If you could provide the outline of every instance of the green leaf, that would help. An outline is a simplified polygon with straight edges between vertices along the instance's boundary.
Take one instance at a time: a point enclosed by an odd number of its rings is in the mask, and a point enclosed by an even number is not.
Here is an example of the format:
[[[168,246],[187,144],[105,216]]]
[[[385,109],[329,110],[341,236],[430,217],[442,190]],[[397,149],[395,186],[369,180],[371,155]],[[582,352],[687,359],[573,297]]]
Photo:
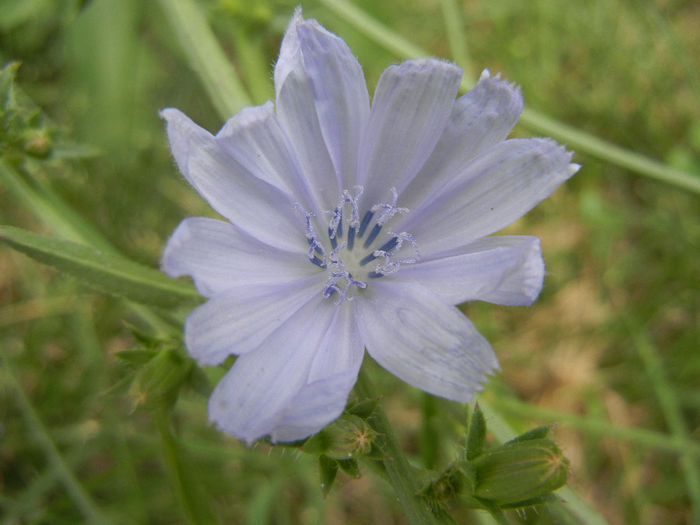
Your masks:
[[[321,489],[324,496],[328,494],[335,480],[338,469],[338,462],[322,454],[319,458],[319,464],[321,483]]]
[[[524,441],[536,439],[541,439],[546,437],[550,430],[550,426],[544,425],[530,430],[514,438],[506,443],[507,444],[516,442],[520,441]]]
[[[366,399],[353,404],[347,407],[346,412],[349,414],[357,416],[363,419],[367,419],[372,416],[376,409],[379,403],[379,398],[374,398],[372,399]]]
[[[154,350],[136,349],[130,349],[117,352],[114,354],[117,358],[131,365],[139,366],[144,365],[150,361],[158,353]]]
[[[467,460],[472,460],[480,455],[484,448],[486,433],[486,422],[478,403],[476,403],[474,409],[470,423],[467,437],[466,450],[466,456]]]
[[[353,478],[361,478],[361,472],[358,463],[355,459],[352,458],[348,459],[341,459],[337,460],[337,464],[344,473]]]
[[[187,379],[193,366],[193,362],[176,351],[167,348],[160,351],[139,370],[129,390],[135,407],[142,406],[171,408],[175,404],[181,388]]]
[[[119,256],[104,253],[86,246],[68,241],[43,236],[12,226],[0,225],[0,240],[4,241],[17,250],[23,252],[41,263],[49,265],[62,272],[78,278],[100,291],[142,303],[165,307],[196,303],[200,297],[190,284],[169,278],[157,270],[144,266]]]
[[[207,376],[203,370],[197,366],[193,366],[185,384],[196,392],[206,398],[210,396],[212,389],[212,387]]]

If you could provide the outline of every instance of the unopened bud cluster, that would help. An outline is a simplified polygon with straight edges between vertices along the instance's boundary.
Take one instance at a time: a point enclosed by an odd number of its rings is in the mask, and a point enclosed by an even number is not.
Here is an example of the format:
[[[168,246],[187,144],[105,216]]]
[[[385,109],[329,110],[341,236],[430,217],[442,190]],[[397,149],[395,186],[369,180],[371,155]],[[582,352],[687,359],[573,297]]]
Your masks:
[[[438,513],[444,513],[446,507],[455,500],[466,506],[485,509],[497,514],[506,509],[521,508],[548,502],[553,498],[552,493],[566,484],[569,463],[555,443],[546,437],[549,427],[539,427],[523,434],[508,442],[495,448],[485,449],[486,433],[486,423],[483,415],[477,405],[470,423],[464,457],[455,463],[424,487],[421,494]]]

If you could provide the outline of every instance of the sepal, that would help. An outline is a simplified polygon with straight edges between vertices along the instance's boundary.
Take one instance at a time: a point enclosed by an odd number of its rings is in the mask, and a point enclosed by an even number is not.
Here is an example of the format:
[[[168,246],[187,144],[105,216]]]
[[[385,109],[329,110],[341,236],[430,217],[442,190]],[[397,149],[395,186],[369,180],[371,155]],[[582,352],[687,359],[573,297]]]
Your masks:
[[[530,430],[514,438],[506,443],[506,445],[515,442],[546,438],[546,437],[551,429],[550,425],[545,425]]]
[[[486,436],[486,424],[484,416],[477,402],[475,405],[469,425],[466,444],[466,460],[472,460],[481,455],[484,448]]]
[[[319,457],[319,467],[321,483],[320,487],[324,497],[328,494],[336,478],[339,466],[336,460],[322,454]]]
[[[146,406],[151,408],[162,407],[171,408],[177,399],[180,390],[192,372],[193,362],[178,352],[169,348],[165,348],[156,353],[154,357],[141,367],[134,379],[129,390],[135,407]]]
[[[488,451],[473,461],[476,475],[476,481],[474,493],[476,497],[501,506],[514,504],[542,497],[563,486],[566,482],[569,463],[561,451],[551,440],[539,438],[512,442]]]
[[[334,459],[344,460],[369,454],[372,450],[376,433],[364,419],[351,414],[344,414],[306,442],[302,448],[305,452],[312,454],[323,454]]]

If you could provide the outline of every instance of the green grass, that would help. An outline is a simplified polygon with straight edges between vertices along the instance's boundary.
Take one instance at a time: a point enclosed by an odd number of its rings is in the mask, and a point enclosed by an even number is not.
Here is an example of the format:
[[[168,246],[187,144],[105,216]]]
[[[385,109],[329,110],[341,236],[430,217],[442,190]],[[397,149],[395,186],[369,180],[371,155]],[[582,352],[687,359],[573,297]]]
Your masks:
[[[556,424],[554,437],[571,461],[570,488],[611,523],[690,523],[700,518],[699,437],[700,420],[699,197],[694,188],[700,176],[699,12],[693,1],[489,2],[355,2],[380,28],[352,20],[337,0],[305,1],[304,10],[346,40],[362,63],[371,87],[385,67],[415,53],[458,59],[473,79],[485,66],[522,86],[528,112],[515,134],[545,134],[551,118],[574,129],[580,174],[508,231],[541,236],[548,273],[541,300],[527,309],[473,303],[463,309],[495,346],[503,370],[482,395],[496,439],[543,422]],[[136,345],[130,326],[177,338],[179,330],[160,315],[87,289],[3,245],[0,252],[0,518],[5,523],[205,523],[213,521],[249,524],[404,523],[389,486],[367,470],[360,480],[342,476],[326,498],[322,498],[315,459],[294,449],[257,445],[249,449],[207,426],[205,397],[192,388],[182,392],[171,423],[135,404],[127,387],[119,386],[133,370],[115,355]],[[19,168],[11,162],[0,166],[0,222],[80,242],[156,267],[165,240],[184,216],[212,213],[175,170],[157,110],[175,105],[213,132],[248,98],[258,104],[271,96],[271,69],[294,2],[214,0],[197,3],[215,37],[208,50],[187,46],[164,2],[4,0],[0,32],[0,62],[22,61],[17,80],[24,95],[46,113],[64,152],[81,152],[80,159],[30,159]],[[443,469],[456,453],[456,443],[464,434],[464,407],[427,397],[373,366],[370,371],[401,445],[414,462]],[[201,68],[201,55],[212,59],[220,45],[234,69]],[[525,522],[561,522],[556,509],[511,518]],[[453,508],[458,523],[486,519]],[[618,157],[612,143],[642,156]]]

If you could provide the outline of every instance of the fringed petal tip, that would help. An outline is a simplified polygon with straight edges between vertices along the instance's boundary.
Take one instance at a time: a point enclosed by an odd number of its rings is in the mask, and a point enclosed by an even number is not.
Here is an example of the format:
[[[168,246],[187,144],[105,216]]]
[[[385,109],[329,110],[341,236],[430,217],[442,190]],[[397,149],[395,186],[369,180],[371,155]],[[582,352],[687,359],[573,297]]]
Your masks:
[[[501,78],[501,72],[492,75],[489,69],[484,69],[481,74],[473,90],[488,90],[483,94],[488,96],[484,102],[491,103],[491,98],[509,100],[509,104],[505,104],[506,107],[511,106],[510,112],[519,117],[524,105],[520,86],[516,83]]]

